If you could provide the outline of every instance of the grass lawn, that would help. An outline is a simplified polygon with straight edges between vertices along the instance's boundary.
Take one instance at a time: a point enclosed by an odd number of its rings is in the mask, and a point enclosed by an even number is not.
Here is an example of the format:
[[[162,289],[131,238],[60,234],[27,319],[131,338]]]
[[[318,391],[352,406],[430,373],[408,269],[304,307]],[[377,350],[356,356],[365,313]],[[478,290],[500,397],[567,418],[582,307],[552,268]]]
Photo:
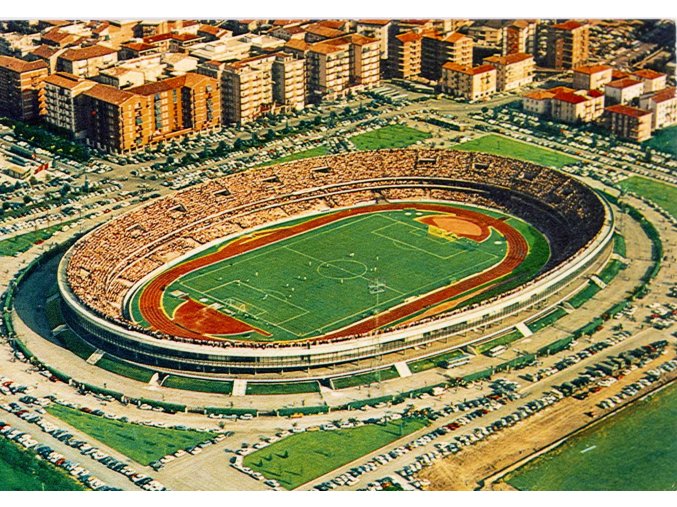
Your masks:
[[[626,255],[626,245],[625,238],[619,234],[614,234],[614,241],[613,252],[623,257],[627,256]]]
[[[567,165],[579,162],[579,160],[570,156],[554,151],[494,134],[490,134],[482,137],[453,146],[454,149],[460,150],[481,152],[519,159],[550,167],[560,168]]]
[[[329,431],[306,432],[293,435],[244,457],[244,465],[261,473],[268,478],[275,479],[286,489],[293,489],[357,459],[409,434],[424,427],[426,423],[424,419],[404,419],[381,425],[369,424],[357,428]]]
[[[213,437],[212,433],[184,430],[151,427],[115,420],[111,420],[57,404],[50,404],[46,409],[50,414],[61,419],[68,424],[127,456],[142,465],[147,465],[166,455],[195,445]]]
[[[638,176],[632,176],[621,181],[618,185],[623,189],[645,197],[664,209],[674,217],[677,218],[677,186],[664,183]]]
[[[519,330],[516,329],[512,331],[489,341],[472,347],[477,351],[478,354],[482,354],[490,350],[495,347],[502,345],[508,345],[517,340],[521,339],[523,336]]]
[[[76,221],[72,220],[70,221],[58,224],[45,228],[25,233],[6,239],[0,241],[0,256],[12,256],[16,254],[25,252],[33,246],[37,241],[45,241],[66,225]]]
[[[386,369],[369,372],[331,380],[334,389],[343,389],[360,385],[365,385],[395,378],[399,376],[395,367],[391,367]]]
[[[440,367],[443,362],[452,360],[465,354],[460,350],[455,350],[449,352],[425,358],[408,363],[409,368],[412,373],[416,373],[436,367]]]
[[[84,486],[77,482],[62,470],[44,460],[38,460],[32,452],[22,449],[17,445],[0,437],[0,491],[80,491],[85,490]],[[8,498],[7,505],[13,504]]]
[[[247,383],[246,395],[277,395],[303,393],[312,393],[319,392],[319,384],[314,381],[309,382],[283,383]]]
[[[297,160],[314,157],[325,155],[329,154],[327,147],[323,145],[315,147],[275,159],[265,163],[260,166],[261,167]]]
[[[673,126],[667,128],[661,129],[655,132],[652,138],[644,143],[644,145],[670,154],[677,157],[677,126]]]
[[[542,317],[527,324],[527,327],[534,333],[542,329],[551,325],[562,317],[568,313],[562,308],[558,307],[553,311]]]
[[[607,284],[620,272],[624,265],[620,261],[616,260],[610,261],[598,275],[603,282]]]
[[[96,363],[96,366],[104,369],[113,373],[145,383],[149,382],[154,373],[153,371],[125,362],[116,359],[106,355]]]
[[[232,382],[201,379],[178,376],[169,376],[162,384],[163,387],[211,393],[217,393],[230,394],[232,391]]]
[[[431,134],[403,125],[390,125],[368,132],[351,137],[350,140],[359,150],[371,150],[391,148],[402,148],[414,144],[419,141],[429,138]]]
[[[589,282],[587,286],[567,301],[571,306],[577,309],[594,296],[598,292],[601,290],[595,283]]]

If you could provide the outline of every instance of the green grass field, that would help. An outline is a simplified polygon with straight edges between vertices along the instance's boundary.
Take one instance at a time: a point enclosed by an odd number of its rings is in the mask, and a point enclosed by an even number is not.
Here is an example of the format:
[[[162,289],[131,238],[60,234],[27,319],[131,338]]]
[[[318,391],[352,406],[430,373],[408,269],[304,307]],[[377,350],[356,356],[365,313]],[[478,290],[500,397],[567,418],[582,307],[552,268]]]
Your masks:
[[[627,256],[626,255],[626,245],[625,238],[619,234],[614,234],[614,241],[613,252],[623,257]]]
[[[417,211],[413,202],[411,209],[377,212],[349,217],[191,272],[174,281],[164,292],[163,307],[170,316],[183,299],[172,295],[173,291],[180,291],[205,304],[219,304],[221,310],[271,334],[267,337],[257,333],[242,335],[242,339],[263,340],[294,340],[329,332],[381,312],[412,297],[424,294],[470,276],[500,262],[507,250],[503,238],[494,230],[490,238],[481,243],[463,238],[452,240],[429,235],[428,226],[415,220],[429,212]],[[511,217],[510,222],[524,234],[530,244],[542,237],[535,229]],[[537,249],[538,259],[527,258],[524,263],[532,277],[548,258]],[[131,300],[130,311],[135,320],[144,324],[138,309],[138,294]]]
[[[653,148],[670,154],[677,157],[677,126],[673,126],[667,128],[661,129],[655,132],[650,140],[645,141],[643,144]]]
[[[622,189],[636,193],[647,198],[664,209],[674,217],[677,218],[677,186],[664,183],[638,176],[632,176],[621,181],[618,185]]]
[[[601,290],[595,283],[589,282],[587,286],[576,294],[571,298],[567,302],[573,307],[577,309],[590,299]]]
[[[327,147],[323,145],[301,151],[285,156],[272,160],[260,165],[263,167],[302,159],[320,156],[329,154]]]
[[[426,422],[421,419],[404,419],[381,425],[368,424],[357,428],[329,431],[306,432],[293,435],[244,457],[244,465],[261,473],[268,478],[277,480],[284,488],[293,489],[372,452],[425,426]]]
[[[551,325],[562,317],[568,313],[561,307],[557,307],[555,310],[540,318],[527,324],[527,327],[534,333],[542,329]]]
[[[44,460],[38,460],[34,454],[21,448],[17,445],[0,437],[0,491],[81,491],[86,488],[77,482],[64,471]],[[9,500],[6,505],[12,505]]]
[[[360,385],[366,385],[383,381],[395,378],[399,376],[394,366],[386,369],[354,375],[346,377],[334,379],[331,381],[334,389],[343,389]]]
[[[674,437],[677,414],[677,386],[673,385],[661,392],[628,408],[621,413],[580,434],[569,441],[508,475],[505,481],[520,490],[559,491],[676,491],[675,463],[677,459],[677,441]]]
[[[507,346],[523,337],[522,333],[516,329],[512,331],[502,335],[487,342],[479,344],[473,347],[478,354],[483,354],[487,352],[493,348],[498,346],[503,345]]]
[[[96,364],[96,366],[116,374],[142,382],[147,383],[149,382],[154,373],[154,372],[145,368],[123,361],[117,359],[111,356],[105,355]]]
[[[46,228],[40,229],[15,236],[8,239],[0,240],[0,256],[12,256],[26,251],[32,247],[37,241],[46,241],[58,231],[62,229],[66,225],[70,224],[76,220],[73,220],[54,225]]]
[[[464,352],[460,350],[454,350],[452,351],[418,360],[407,363],[409,368],[412,373],[416,373],[436,367],[441,367],[443,363],[464,355]]]
[[[550,167],[558,168],[579,162],[579,160],[570,156],[561,153],[494,134],[490,134],[482,137],[453,146],[454,149],[460,150],[481,152],[519,159]]]
[[[315,381],[308,382],[302,382],[286,383],[282,382],[278,383],[247,383],[246,395],[279,395],[305,393],[314,393],[319,392],[319,384]]]
[[[170,375],[162,384],[163,387],[202,392],[229,394],[232,392],[232,382],[226,381],[209,380]]]
[[[393,148],[402,148],[416,143],[422,140],[429,138],[431,134],[403,125],[398,124],[396,125],[390,125],[368,132],[351,137],[350,140],[358,150],[371,150]]]
[[[142,465],[147,465],[167,454],[173,453],[178,450],[193,446],[213,437],[213,433],[152,427],[108,419],[90,414],[58,404],[50,404],[46,409],[50,414],[61,419],[68,424],[125,455]]]

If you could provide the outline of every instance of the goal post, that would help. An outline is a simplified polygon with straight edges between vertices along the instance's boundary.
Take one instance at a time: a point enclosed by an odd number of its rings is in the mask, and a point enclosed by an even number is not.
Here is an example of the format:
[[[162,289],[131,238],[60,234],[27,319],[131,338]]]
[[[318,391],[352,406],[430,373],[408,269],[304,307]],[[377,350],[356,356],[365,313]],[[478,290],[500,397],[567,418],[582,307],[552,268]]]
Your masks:
[[[432,236],[441,238],[450,241],[454,241],[458,239],[457,234],[451,231],[447,230],[443,228],[432,225],[428,225],[428,234]]]

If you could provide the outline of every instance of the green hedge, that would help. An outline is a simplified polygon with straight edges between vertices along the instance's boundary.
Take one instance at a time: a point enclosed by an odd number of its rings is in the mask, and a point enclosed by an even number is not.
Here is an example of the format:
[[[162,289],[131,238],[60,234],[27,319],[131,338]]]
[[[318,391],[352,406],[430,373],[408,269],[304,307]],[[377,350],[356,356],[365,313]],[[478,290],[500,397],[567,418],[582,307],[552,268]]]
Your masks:
[[[601,280],[606,284],[610,283],[625,266],[623,263],[617,260],[611,260],[598,275]]]
[[[508,345],[524,337],[519,330],[516,329],[512,331],[502,335],[487,342],[476,345],[470,346],[479,354],[483,354],[489,351],[495,347],[503,345]]]
[[[579,308],[601,290],[598,286],[592,282],[588,282],[587,286],[576,294],[566,302],[573,307],[577,309]]]
[[[277,415],[284,417],[299,413],[306,415],[319,414],[328,413],[331,409],[327,406],[309,406],[305,407],[299,407],[283,408],[276,410]]]
[[[163,387],[193,391],[212,393],[230,394],[232,391],[233,381],[225,381],[202,379],[173,375],[169,375],[162,384]]]
[[[96,366],[116,374],[142,382],[148,383],[155,372],[135,365],[134,364],[115,359],[111,356],[104,355],[96,364]]]
[[[493,368],[486,368],[488,369],[481,370],[467,375],[461,378],[465,382],[472,382],[478,380],[489,378],[493,373]]]
[[[204,411],[208,414],[233,415],[241,415],[250,414],[256,416],[259,412],[255,409],[235,408],[215,407],[205,407]]]
[[[246,395],[278,395],[304,393],[316,393],[320,391],[318,382],[314,381],[309,382],[283,383],[247,383]]]
[[[551,325],[558,320],[568,314],[563,308],[557,307],[556,309],[542,317],[527,324],[527,327],[534,333],[542,329]]]
[[[537,356],[550,355],[557,353],[569,347],[574,340],[574,336],[570,336],[555,341],[539,349],[536,353]]]
[[[412,373],[416,373],[430,369],[434,367],[442,367],[445,362],[464,355],[464,352],[460,350],[451,351],[417,360],[407,363],[409,368]]]
[[[391,367],[386,369],[334,379],[330,379],[334,389],[343,389],[360,385],[375,383],[386,380],[396,378],[399,376],[395,367]]]

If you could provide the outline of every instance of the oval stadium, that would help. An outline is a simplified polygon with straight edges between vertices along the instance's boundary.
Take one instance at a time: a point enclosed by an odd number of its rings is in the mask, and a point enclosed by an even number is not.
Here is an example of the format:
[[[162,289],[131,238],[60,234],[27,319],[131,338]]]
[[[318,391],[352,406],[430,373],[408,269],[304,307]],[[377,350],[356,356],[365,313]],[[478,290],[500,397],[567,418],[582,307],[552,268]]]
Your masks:
[[[401,149],[323,156],[224,176],[159,199],[108,222],[79,239],[62,258],[57,276],[68,324],[95,347],[120,358],[162,370],[212,374],[273,373],[354,364],[396,352],[415,358],[426,346],[453,338],[448,347],[463,345],[464,334],[540,304],[610,255],[614,219],[608,205],[590,188],[564,173],[526,162],[486,154],[456,151]]]

